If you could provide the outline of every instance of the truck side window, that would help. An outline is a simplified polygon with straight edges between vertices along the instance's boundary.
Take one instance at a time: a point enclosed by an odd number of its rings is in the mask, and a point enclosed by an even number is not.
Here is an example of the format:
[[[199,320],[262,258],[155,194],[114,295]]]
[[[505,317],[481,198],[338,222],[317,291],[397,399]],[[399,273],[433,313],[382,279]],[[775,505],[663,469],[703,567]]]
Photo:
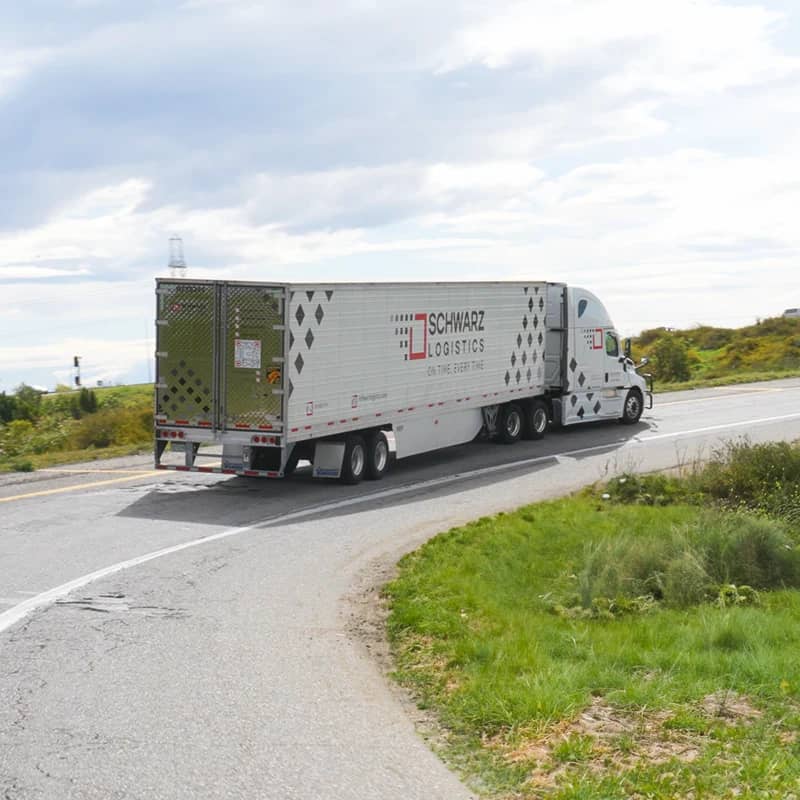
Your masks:
[[[618,340],[615,334],[609,331],[607,331],[605,335],[605,347],[607,355],[615,357],[619,355],[619,349]]]

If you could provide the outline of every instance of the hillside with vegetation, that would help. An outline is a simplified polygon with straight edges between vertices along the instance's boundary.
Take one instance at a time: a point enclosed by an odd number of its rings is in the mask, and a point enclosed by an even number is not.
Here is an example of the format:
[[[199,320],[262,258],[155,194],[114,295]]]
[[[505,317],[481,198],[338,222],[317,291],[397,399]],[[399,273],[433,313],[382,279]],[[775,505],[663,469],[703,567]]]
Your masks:
[[[136,452],[151,447],[153,424],[153,389],[151,384],[70,391],[69,387],[61,387],[54,393],[44,393],[24,384],[12,395],[0,394],[0,470],[29,471],[37,467]]]
[[[669,329],[662,327],[645,330],[633,340],[633,351],[637,359],[645,355],[651,362],[648,369],[659,384],[715,385],[800,375],[800,319],[778,317],[760,320],[756,324],[736,329],[721,328],[703,325],[684,330]]]

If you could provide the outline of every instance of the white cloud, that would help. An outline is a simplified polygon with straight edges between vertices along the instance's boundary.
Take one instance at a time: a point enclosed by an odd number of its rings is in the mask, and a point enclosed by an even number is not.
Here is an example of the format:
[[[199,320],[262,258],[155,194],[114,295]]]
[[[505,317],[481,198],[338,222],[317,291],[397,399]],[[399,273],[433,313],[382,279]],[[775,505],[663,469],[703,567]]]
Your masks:
[[[19,12],[11,46],[0,55],[0,103],[14,125],[0,130],[0,174],[6,190],[0,198],[0,374],[51,375],[78,342],[98,354],[97,376],[141,367],[152,326],[152,276],[166,271],[168,236],[183,235],[190,276],[278,280],[525,277],[572,281],[598,289],[626,330],[663,323],[746,321],[800,302],[800,235],[794,212],[800,202],[798,46],[788,29],[791,7],[781,16],[768,1],[677,0],[662,4],[628,0],[584,0],[424,4],[419,0],[287,3],[231,0],[122,4],[75,0],[68,9],[51,8],[46,31]],[[118,340],[113,364],[98,342]]]
[[[86,269],[61,269],[28,265],[22,265],[0,266],[0,281],[6,280],[37,279],[82,276],[90,274],[90,271]]]
[[[672,0],[668,3],[644,3],[639,0],[565,0],[556,4],[539,0],[493,6],[484,18],[455,33],[441,55],[441,70],[454,70],[473,62],[495,69],[506,67],[521,59],[536,58],[548,71],[568,64],[589,66],[595,63],[609,72],[602,83],[612,91],[629,92],[642,89],[673,95],[694,95],[777,80],[797,73],[800,62],[779,52],[769,39],[782,17],[759,6],[733,6],[714,0]]]

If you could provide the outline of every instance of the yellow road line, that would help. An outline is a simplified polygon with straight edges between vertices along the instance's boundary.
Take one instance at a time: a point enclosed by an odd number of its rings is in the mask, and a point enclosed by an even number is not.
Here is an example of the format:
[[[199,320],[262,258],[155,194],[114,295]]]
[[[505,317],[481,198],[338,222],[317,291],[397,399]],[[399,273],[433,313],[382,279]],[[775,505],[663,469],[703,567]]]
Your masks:
[[[159,472],[154,470],[149,472],[112,479],[79,484],[70,486],[32,492],[6,497],[0,497],[0,503],[9,502],[28,498],[44,496],[107,485],[136,480],[142,477],[148,477],[160,474]]]

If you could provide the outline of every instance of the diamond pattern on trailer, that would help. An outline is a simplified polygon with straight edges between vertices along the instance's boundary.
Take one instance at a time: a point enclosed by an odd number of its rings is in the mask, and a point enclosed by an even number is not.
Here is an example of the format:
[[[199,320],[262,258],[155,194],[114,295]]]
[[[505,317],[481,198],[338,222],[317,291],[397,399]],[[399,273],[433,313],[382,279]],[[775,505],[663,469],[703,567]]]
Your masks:
[[[291,302],[300,299],[294,314],[294,319],[289,332],[289,347],[291,355],[296,341],[300,340],[305,343],[307,350],[311,349],[318,336],[312,331],[313,326],[319,329],[322,325],[326,315],[323,305],[331,302],[334,295],[334,290],[326,290],[322,292],[315,290],[306,290],[300,294],[296,292],[291,293]],[[298,353],[292,362],[298,376],[302,373],[305,363],[301,353]],[[290,383],[290,396],[294,389],[294,385]],[[324,294],[325,300],[321,299]]]
[[[539,333],[538,340],[533,336],[533,330],[538,329],[540,322],[539,313],[544,309],[544,300],[540,293],[539,287],[523,287],[523,295],[526,300],[524,307],[528,311],[523,313],[520,319],[521,325],[515,340],[516,347],[512,351],[509,360],[511,369],[506,373],[505,380],[507,386],[512,381],[518,386],[523,382],[524,377],[530,385],[534,373],[530,368],[525,372],[517,368],[517,364],[521,363],[523,367],[530,362],[534,364],[539,360],[544,360],[544,353],[540,352],[545,338]],[[535,374],[540,380],[543,376],[543,368],[539,368]],[[539,347],[535,348],[534,343],[538,341]],[[538,295],[538,302],[534,299]],[[539,311],[534,311],[538,307]]]

